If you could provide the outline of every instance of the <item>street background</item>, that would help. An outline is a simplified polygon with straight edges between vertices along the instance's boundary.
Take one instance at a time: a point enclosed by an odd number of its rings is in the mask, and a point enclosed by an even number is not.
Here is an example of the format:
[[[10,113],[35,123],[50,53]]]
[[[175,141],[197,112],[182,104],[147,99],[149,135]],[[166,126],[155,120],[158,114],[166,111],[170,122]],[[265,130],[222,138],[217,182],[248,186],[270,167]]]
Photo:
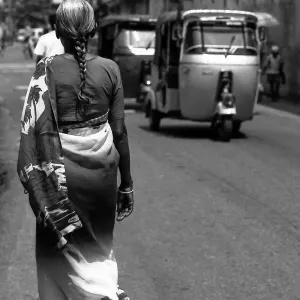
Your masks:
[[[142,113],[131,109],[126,110],[126,122],[129,134],[136,203],[134,212],[130,218],[116,226],[115,248],[120,270],[120,286],[129,293],[131,299],[156,300],[166,299],[247,300],[295,300],[300,298],[300,259],[299,255],[300,237],[300,151],[300,120],[298,116],[258,105],[254,120],[245,124],[242,130],[243,134],[229,143],[218,143],[211,140],[208,126],[184,121],[163,120],[160,133],[149,132],[147,122]],[[37,299],[34,254],[34,218],[16,173],[16,161],[18,145],[20,115],[23,103],[22,98],[35,66],[22,58],[21,45],[8,48],[0,65],[0,96],[1,101],[0,130],[0,154],[4,183],[0,200],[0,300]]]

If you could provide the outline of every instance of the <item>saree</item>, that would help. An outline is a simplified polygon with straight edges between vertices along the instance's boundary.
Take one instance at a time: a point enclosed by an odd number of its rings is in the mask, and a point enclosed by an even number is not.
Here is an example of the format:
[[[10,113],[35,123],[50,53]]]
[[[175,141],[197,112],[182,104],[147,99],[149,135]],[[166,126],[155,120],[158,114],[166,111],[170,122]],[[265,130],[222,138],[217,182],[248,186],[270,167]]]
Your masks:
[[[104,115],[80,124],[79,128],[59,128],[58,122],[55,87],[54,83],[49,80],[48,69],[51,64],[53,57],[42,59],[39,63],[29,85],[21,118],[21,136],[17,170],[25,191],[29,196],[30,205],[36,218],[37,226],[36,254],[38,274],[38,286],[41,300],[52,299],[55,294],[57,299],[104,299],[117,300],[121,292],[118,287],[118,270],[112,247],[112,235],[114,226],[117,192],[117,175],[119,155],[114,146],[112,132],[108,122],[108,112]]]

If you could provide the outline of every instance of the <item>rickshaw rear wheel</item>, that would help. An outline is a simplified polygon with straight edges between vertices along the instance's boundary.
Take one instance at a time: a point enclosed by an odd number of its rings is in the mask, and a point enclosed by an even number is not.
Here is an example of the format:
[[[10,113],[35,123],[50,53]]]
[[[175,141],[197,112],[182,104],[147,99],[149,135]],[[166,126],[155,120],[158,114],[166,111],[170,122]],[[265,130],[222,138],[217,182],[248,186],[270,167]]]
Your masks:
[[[148,109],[149,109],[148,113],[149,117],[149,127],[151,131],[159,131],[160,128],[161,116],[159,112],[159,111],[152,109],[151,105],[150,104]]]
[[[240,132],[241,127],[242,123],[241,121],[234,121],[232,125],[232,130],[234,134],[239,134]]]

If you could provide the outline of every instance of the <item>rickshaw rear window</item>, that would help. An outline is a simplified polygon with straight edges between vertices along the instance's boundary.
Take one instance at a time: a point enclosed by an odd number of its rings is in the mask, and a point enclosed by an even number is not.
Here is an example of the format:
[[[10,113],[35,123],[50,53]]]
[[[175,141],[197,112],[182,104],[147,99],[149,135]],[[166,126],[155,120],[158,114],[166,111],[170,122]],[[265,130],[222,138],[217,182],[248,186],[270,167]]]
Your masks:
[[[145,30],[127,30],[123,29],[119,34],[116,43],[116,45],[121,47],[125,45],[128,45],[134,48],[141,48],[145,49],[147,48],[154,49],[155,47],[155,31]]]
[[[256,37],[255,30],[249,27],[235,26],[218,25],[208,24],[204,24],[199,21],[193,21],[188,24],[186,35],[185,37],[184,50],[186,54],[190,54],[213,53],[214,49],[217,54],[219,49],[228,49],[232,40],[232,48],[234,48],[236,53],[232,54],[242,54],[246,55],[254,52],[256,55],[257,51],[257,42]]]
[[[155,48],[155,32],[153,31],[130,31],[129,38],[130,36],[130,45],[135,48]]]

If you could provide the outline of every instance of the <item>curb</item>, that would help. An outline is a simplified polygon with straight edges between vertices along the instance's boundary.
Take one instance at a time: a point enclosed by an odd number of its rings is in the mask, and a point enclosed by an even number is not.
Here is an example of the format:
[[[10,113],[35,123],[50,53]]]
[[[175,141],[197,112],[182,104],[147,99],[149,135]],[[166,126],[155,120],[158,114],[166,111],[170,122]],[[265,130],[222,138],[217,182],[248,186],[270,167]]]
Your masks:
[[[255,111],[255,113],[260,113],[260,112],[279,117],[284,118],[286,118],[300,122],[300,116],[297,114],[293,114],[295,113],[288,112],[278,109],[269,107],[264,105],[258,104],[256,104]]]

